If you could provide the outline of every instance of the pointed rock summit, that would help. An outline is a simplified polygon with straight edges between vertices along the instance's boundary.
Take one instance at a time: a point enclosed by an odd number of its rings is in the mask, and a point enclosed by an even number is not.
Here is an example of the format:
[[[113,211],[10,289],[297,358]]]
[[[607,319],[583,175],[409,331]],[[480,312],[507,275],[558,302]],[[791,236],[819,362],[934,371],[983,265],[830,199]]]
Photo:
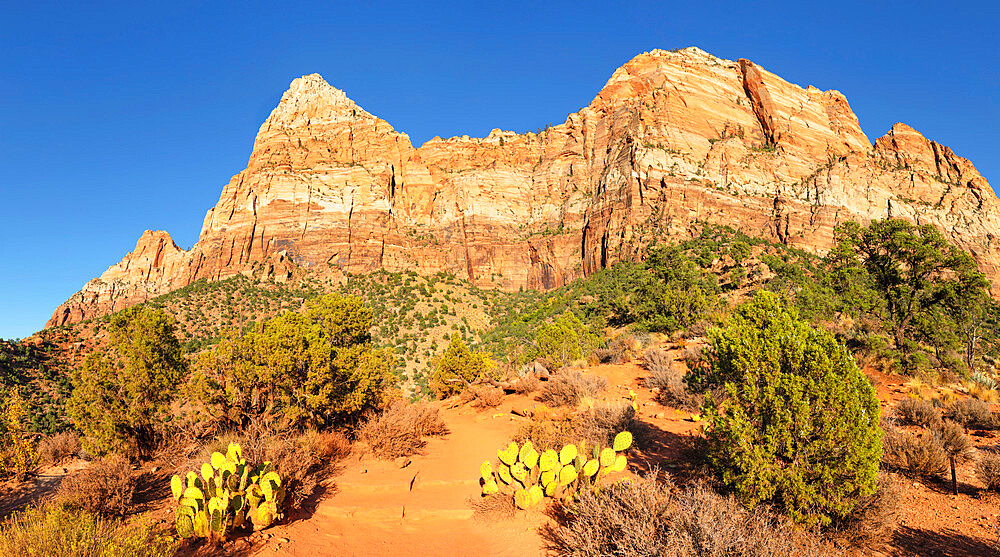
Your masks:
[[[134,250],[57,309],[48,325],[59,325],[115,311],[202,279],[217,280],[244,273],[284,280],[300,269],[332,274],[411,270],[421,273],[452,272],[484,287],[548,289],[624,260],[636,259],[653,238],[688,237],[704,223],[722,224],[819,253],[832,246],[834,226],[846,220],[866,221],[891,216],[934,225],[972,254],[997,287],[1000,257],[994,231],[1000,228],[1000,202],[970,162],[900,123],[872,144],[842,93],[791,84],[748,60],[729,61],[692,47],[676,51],[656,50],[639,55],[617,69],[589,105],[539,134],[493,131],[486,138],[434,138],[418,148],[386,122],[370,114],[316,74],[296,78],[259,130],[246,168],[225,184],[217,204],[207,212],[198,242],[188,251],[178,249],[164,232],[145,232]]]

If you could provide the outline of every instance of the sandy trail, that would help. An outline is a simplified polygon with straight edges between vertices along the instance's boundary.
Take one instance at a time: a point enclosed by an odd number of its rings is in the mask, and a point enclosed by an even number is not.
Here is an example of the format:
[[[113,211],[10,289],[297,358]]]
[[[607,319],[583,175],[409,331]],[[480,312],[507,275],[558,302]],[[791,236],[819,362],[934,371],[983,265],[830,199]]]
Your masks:
[[[524,397],[508,397],[500,408],[482,412],[466,407],[443,410],[442,415],[451,432],[445,437],[430,439],[423,453],[409,458],[410,463],[401,467],[401,462],[352,457],[345,462],[343,472],[335,478],[336,494],[320,500],[312,517],[270,529],[271,539],[255,555],[281,555],[311,557],[326,555],[362,556],[406,555],[435,556],[527,556],[540,554],[541,540],[535,529],[546,519],[536,512],[513,520],[488,523],[474,518],[468,499],[479,495],[478,470],[482,460],[495,459],[496,450],[508,442],[521,419],[510,413],[512,406],[523,407],[531,402]]]

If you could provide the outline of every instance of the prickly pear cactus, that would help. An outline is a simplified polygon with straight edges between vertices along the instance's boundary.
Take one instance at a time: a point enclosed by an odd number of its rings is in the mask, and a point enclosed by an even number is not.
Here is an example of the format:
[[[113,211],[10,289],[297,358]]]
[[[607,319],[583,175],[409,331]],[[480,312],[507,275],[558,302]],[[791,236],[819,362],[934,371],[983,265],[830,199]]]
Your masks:
[[[174,500],[178,503],[175,520],[178,535],[182,537],[207,537],[221,540],[233,529],[264,529],[283,517],[281,510],[285,495],[280,475],[272,470],[269,462],[256,466],[247,463],[242,457],[242,450],[238,444],[232,443],[225,454],[217,452],[212,454],[209,462],[200,466],[200,473],[189,472],[183,477],[176,475],[171,478],[171,490]]]
[[[630,448],[633,440],[630,432],[618,433],[610,447],[605,447],[569,444],[557,451],[549,449],[539,453],[529,440],[520,446],[512,442],[508,446],[497,451],[499,462],[484,461],[480,467],[480,484],[482,488],[482,496],[495,496],[510,497],[517,508],[528,509],[538,504],[546,497],[570,501],[576,498],[581,491],[599,489],[599,481],[609,475],[627,470],[627,459],[623,452]],[[249,490],[247,496],[251,501],[264,497],[263,488]],[[256,525],[255,515],[249,515]]]

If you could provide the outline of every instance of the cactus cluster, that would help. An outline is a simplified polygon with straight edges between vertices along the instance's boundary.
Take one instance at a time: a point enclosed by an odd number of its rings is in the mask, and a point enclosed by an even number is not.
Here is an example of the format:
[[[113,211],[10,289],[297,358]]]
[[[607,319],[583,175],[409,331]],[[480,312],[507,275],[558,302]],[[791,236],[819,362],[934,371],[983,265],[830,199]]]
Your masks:
[[[495,467],[491,461],[483,461],[480,470],[483,496],[502,494],[512,496],[517,507],[523,509],[536,505],[545,497],[557,498],[566,501],[573,500],[581,490],[594,488],[600,479],[610,474],[624,471],[627,466],[626,456],[622,453],[632,445],[632,433],[625,431],[616,435],[612,447],[602,448],[596,444],[588,451],[573,444],[568,444],[558,451],[549,450],[539,453],[530,440],[520,446],[513,441],[505,448],[498,450],[499,463]]]
[[[209,463],[202,464],[200,474],[193,471],[188,472],[185,478],[175,474],[171,479],[171,488],[174,499],[178,504],[176,511],[176,527],[178,535],[184,538],[195,536],[225,539],[226,533],[232,529],[264,529],[283,517],[280,510],[285,495],[280,476],[271,469],[270,461],[256,467],[243,460],[240,444],[231,443],[225,455],[218,452],[213,453]]]

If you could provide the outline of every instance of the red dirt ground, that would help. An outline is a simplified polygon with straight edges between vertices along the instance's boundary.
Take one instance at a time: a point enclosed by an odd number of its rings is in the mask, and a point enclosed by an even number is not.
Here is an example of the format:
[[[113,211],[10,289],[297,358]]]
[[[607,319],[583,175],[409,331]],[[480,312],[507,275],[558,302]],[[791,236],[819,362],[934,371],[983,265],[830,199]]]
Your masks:
[[[338,473],[326,483],[326,490],[310,513],[292,517],[267,530],[230,543],[220,553],[243,555],[316,557],[323,556],[523,556],[546,555],[537,529],[549,519],[540,511],[521,512],[512,520],[481,521],[474,516],[469,500],[479,497],[478,470],[481,461],[495,459],[497,449],[505,445],[526,419],[511,411],[526,409],[537,403],[531,397],[510,395],[499,408],[479,410],[453,400],[438,403],[451,433],[429,440],[422,454],[395,461],[380,461],[368,456],[351,456],[338,464]],[[929,555],[951,556],[1000,555],[996,550],[999,495],[985,492],[973,472],[974,460],[959,465],[960,495],[952,495],[945,482],[904,480],[901,524],[883,555],[900,556]],[[665,407],[654,401],[654,393],[640,385],[645,373],[636,363],[597,366],[585,371],[608,377],[610,385],[601,398],[628,400],[630,388],[637,393],[638,417],[647,426],[648,450],[630,455],[630,464],[639,471],[656,465],[677,475],[680,482],[690,466],[685,454],[694,436],[700,435],[701,422],[691,420],[693,414]],[[887,413],[895,402],[906,396],[905,378],[868,370]],[[969,432],[978,449],[1000,449],[1000,432]],[[170,507],[165,500],[151,504],[153,517],[169,527]],[[39,497],[44,491],[37,489],[29,491]]]
[[[265,556],[376,555],[510,556],[545,555],[537,528],[548,519],[539,512],[522,513],[516,519],[488,524],[475,519],[467,499],[479,496],[477,469],[482,460],[492,459],[525,419],[511,412],[537,403],[525,396],[508,396],[501,407],[483,412],[465,405],[441,410],[451,432],[447,437],[429,441],[424,455],[412,457],[407,465],[351,456],[336,479],[336,494],[320,500],[312,517],[269,529],[270,538],[255,540],[252,554]],[[900,556],[921,555],[1000,555],[995,549],[999,495],[986,493],[974,475],[972,461],[959,466],[960,495],[951,495],[945,482],[919,482],[906,478],[900,527],[884,555]],[[693,436],[700,435],[701,423],[692,419],[692,413],[664,407],[653,400],[654,393],[640,385],[645,373],[636,363],[596,366],[587,371],[609,378],[610,384],[604,398],[628,400],[630,388],[636,392],[639,405],[638,418],[649,426],[650,450],[630,457],[631,464],[640,470],[655,465],[680,474],[687,465],[684,454]],[[887,407],[906,395],[905,378],[869,371],[882,401]],[[976,447],[997,447],[1000,432],[972,432]]]

